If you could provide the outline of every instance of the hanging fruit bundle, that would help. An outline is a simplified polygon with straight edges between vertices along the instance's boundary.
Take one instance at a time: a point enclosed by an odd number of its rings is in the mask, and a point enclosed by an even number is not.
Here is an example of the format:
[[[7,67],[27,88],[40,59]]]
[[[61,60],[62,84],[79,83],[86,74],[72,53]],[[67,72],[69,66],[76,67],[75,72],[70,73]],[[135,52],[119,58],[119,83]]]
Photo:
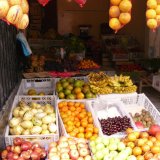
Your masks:
[[[28,11],[29,13],[29,5],[27,0],[0,0],[0,19],[1,19],[7,22],[7,23],[15,25],[18,29],[24,29],[28,26],[29,22]]]
[[[154,30],[158,27],[160,26],[160,0],[147,0],[147,8],[146,13],[147,25],[150,29]]]
[[[131,21],[131,12],[132,4],[131,0],[110,0],[110,4],[109,15],[110,19],[109,22],[109,26],[116,32]]]

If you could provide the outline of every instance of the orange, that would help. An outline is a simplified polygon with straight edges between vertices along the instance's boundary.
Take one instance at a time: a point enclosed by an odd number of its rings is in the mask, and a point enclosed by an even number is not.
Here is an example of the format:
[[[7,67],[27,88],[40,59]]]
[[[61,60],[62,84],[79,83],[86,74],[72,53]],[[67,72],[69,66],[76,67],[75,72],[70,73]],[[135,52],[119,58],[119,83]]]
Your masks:
[[[82,108],[81,107],[77,107],[76,110],[76,111],[81,112],[82,110]]]
[[[94,127],[93,131],[96,135],[97,134],[99,133],[99,129],[95,127]]]
[[[91,141],[96,139],[97,137],[93,135],[93,136],[90,137],[90,139]]]
[[[137,142],[137,146],[141,147],[142,146],[146,143],[145,142],[143,139],[138,139]]]
[[[146,132],[141,132],[140,134],[140,138],[148,138],[149,136],[150,135]]]
[[[84,133],[78,133],[77,136],[77,138],[84,138],[84,136],[85,138]]]
[[[84,132],[84,128],[80,126],[79,128],[79,132],[82,133]]]
[[[79,108],[80,102],[75,102],[74,105],[77,109],[78,106]]]
[[[80,113],[78,116],[79,119],[82,119],[86,116],[82,113]]]
[[[79,112],[78,111],[74,111],[75,116],[79,114]]]
[[[59,102],[58,105],[59,108],[62,108],[63,106],[63,102]]]
[[[145,156],[140,155],[136,157],[137,159],[138,160],[145,160],[144,157]]]
[[[88,122],[86,121],[82,121],[81,124],[81,126],[85,128],[86,126],[87,128]]]
[[[127,128],[126,133],[128,134],[133,132],[133,129],[131,128]]]
[[[154,146],[159,146],[160,148],[160,141],[156,141],[155,143],[154,141]]]
[[[80,127],[80,122],[79,121],[74,123],[76,127]]]
[[[142,153],[142,149],[139,147],[134,147],[132,150],[132,154],[136,156],[143,154]]]
[[[79,129],[78,128],[74,128],[73,131],[74,132],[77,134],[79,133]]]
[[[66,104],[70,107],[73,106],[74,106],[74,102],[70,101]]]
[[[74,111],[77,109],[73,106],[72,106],[68,109],[73,112]]]
[[[75,112],[72,112],[71,116],[75,117]]]
[[[150,152],[146,152],[144,155],[145,160],[149,160],[153,158],[153,154]]]
[[[129,133],[127,137],[129,141],[133,141],[133,143],[136,139],[136,135],[132,132],[133,133]]]
[[[88,132],[85,134],[85,138],[88,139],[92,137],[92,132]]]
[[[62,112],[67,112],[68,111],[68,107],[66,106],[65,105],[62,109]]]
[[[141,147],[143,152],[145,153],[149,151],[150,151],[150,146],[148,145],[144,145]]]
[[[93,122],[93,118],[91,116],[88,120],[88,122],[92,124]]]
[[[85,104],[84,103],[80,103],[80,106],[82,109],[85,108]]]
[[[139,137],[140,135],[140,132],[136,131],[133,132],[138,140]]]
[[[160,132],[157,132],[155,138],[156,136],[156,139],[160,141]]]
[[[64,113],[68,115],[69,115],[69,116],[73,113],[69,110],[68,109],[67,113]]]
[[[97,138],[98,136],[98,134],[93,134],[93,136]]]
[[[122,27],[120,22],[118,18],[111,18],[109,21],[109,25],[111,29],[112,27],[112,29],[117,31],[118,30]]]
[[[87,127],[93,127],[94,129],[94,125],[92,124],[88,124]]]
[[[75,121],[79,121],[79,118],[77,117],[75,117]]]
[[[88,118],[86,117],[82,119],[81,118],[81,122],[86,121],[88,121]]]
[[[109,16],[112,18],[118,18],[120,14],[120,10],[118,6],[111,6],[109,9]]]
[[[93,117],[92,116],[91,112],[87,112],[87,116],[89,117]]]
[[[158,146],[153,146],[152,148],[151,146],[151,151],[153,154],[157,154],[160,153],[160,147]]]
[[[73,126],[74,124],[74,122],[70,121],[68,121],[67,124],[69,126]]]
[[[72,132],[74,128],[72,127],[74,126],[68,126],[67,125],[66,130],[68,133]]]
[[[85,132],[92,132],[92,134],[94,129],[91,127],[87,127],[85,130]]]
[[[63,118],[63,122],[66,123],[70,120],[67,118]]]
[[[158,140],[154,137],[149,137],[149,141],[150,139],[153,143],[157,141]]]
[[[75,87],[73,91],[75,94],[81,93],[81,88],[79,87]]]
[[[144,144],[150,145],[148,146],[152,147],[153,146],[153,142],[149,140]]]
[[[136,145],[132,142],[128,142],[127,145],[127,147],[129,147],[133,149],[135,146]]]
[[[74,132],[70,132],[69,135],[73,137],[77,136],[76,135],[76,133]]]

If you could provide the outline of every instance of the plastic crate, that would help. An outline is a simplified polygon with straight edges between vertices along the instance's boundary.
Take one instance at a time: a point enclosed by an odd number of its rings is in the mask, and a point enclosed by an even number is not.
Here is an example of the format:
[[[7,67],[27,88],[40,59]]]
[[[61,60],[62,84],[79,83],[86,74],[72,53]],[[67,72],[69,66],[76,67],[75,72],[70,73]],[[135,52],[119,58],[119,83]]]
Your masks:
[[[160,75],[155,75],[154,77],[153,75],[152,87],[158,91],[160,92]]]
[[[36,78],[34,79],[22,79],[20,86],[18,90],[17,95],[27,95],[27,93],[29,89],[35,89],[37,93],[44,92],[46,96],[47,95],[53,95],[55,92],[55,79],[53,78]]]
[[[115,106],[117,109],[121,117],[124,116],[122,117],[126,116],[130,119],[131,125],[134,128],[132,129],[136,129],[135,123],[134,122],[130,115],[126,112],[125,112],[124,108],[124,104],[120,101],[116,100],[118,101],[104,101],[98,100],[96,101],[92,101],[92,109],[96,118],[98,121],[100,128],[100,134],[103,136],[111,137],[115,137],[120,138],[125,136],[126,135],[125,132],[118,132],[109,136],[110,135],[105,135],[102,130],[101,125],[98,119],[99,119],[98,114],[97,116],[97,112],[103,109],[108,106],[108,107],[113,106]],[[106,119],[108,118],[103,118]],[[108,117],[110,117],[109,115]]]
[[[5,142],[6,146],[9,145],[13,145],[13,142],[14,138],[19,137],[24,139],[27,140],[34,142],[38,142],[39,143],[43,146],[45,146],[49,144],[51,142],[60,140],[59,139],[59,129],[58,118],[58,114],[57,110],[55,106],[56,104],[55,100],[55,96],[42,96],[44,97],[36,96],[16,96],[13,103],[11,111],[9,118],[10,120],[12,117],[12,112],[14,108],[15,108],[19,101],[21,101],[21,100],[27,103],[28,105],[30,102],[34,102],[42,105],[46,104],[50,104],[54,106],[56,114],[56,118],[57,132],[56,134],[52,134],[38,135],[10,135],[9,132],[9,127],[7,124],[5,135]]]
[[[86,100],[88,101],[84,100],[65,100],[67,102],[71,101],[74,102],[80,102],[85,104],[85,107],[87,111],[91,112],[93,118],[93,122],[96,128],[97,127],[99,130],[99,136],[103,136],[102,135],[100,131],[100,126],[98,120],[95,115],[93,111],[91,106],[92,100]],[[60,126],[60,130],[61,136],[63,136],[70,137],[70,136],[67,132],[64,125],[60,115],[59,110],[58,111],[59,119]],[[64,100],[58,100],[57,102],[57,106],[56,106],[58,110],[58,108],[58,103],[64,101]]]
[[[148,98],[145,94],[138,94],[136,95],[129,96],[123,97],[121,97],[121,101],[125,104],[125,110],[129,112],[132,111],[136,110],[134,111],[138,112],[141,111],[142,108],[141,108],[142,107],[146,110],[150,112],[151,115],[156,123],[156,124],[160,124],[160,114],[158,110],[156,108]],[[135,105],[141,106],[140,108],[136,108],[138,107],[134,108],[132,107]]]

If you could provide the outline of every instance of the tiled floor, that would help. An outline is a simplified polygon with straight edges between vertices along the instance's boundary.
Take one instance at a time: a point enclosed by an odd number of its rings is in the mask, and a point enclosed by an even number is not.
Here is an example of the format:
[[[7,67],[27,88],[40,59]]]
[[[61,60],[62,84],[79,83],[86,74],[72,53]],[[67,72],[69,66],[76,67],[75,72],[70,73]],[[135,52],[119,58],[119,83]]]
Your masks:
[[[147,88],[143,88],[142,93],[145,93],[146,95],[156,107],[160,112],[160,92],[157,91],[151,87],[145,87]]]

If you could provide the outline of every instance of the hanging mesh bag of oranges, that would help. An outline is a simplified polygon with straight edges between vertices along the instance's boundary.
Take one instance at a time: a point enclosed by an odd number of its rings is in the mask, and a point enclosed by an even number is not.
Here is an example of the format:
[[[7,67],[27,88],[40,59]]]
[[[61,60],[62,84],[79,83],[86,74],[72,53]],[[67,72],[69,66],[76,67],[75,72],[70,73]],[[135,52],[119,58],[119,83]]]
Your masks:
[[[146,16],[147,25],[151,30],[155,30],[156,28],[160,26],[160,0],[147,0],[147,4],[145,5],[147,5]]]
[[[131,20],[131,14],[132,4],[131,0],[110,0],[109,17],[109,24],[110,28],[111,28],[116,32],[121,29],[124,25],[128,24]]]

